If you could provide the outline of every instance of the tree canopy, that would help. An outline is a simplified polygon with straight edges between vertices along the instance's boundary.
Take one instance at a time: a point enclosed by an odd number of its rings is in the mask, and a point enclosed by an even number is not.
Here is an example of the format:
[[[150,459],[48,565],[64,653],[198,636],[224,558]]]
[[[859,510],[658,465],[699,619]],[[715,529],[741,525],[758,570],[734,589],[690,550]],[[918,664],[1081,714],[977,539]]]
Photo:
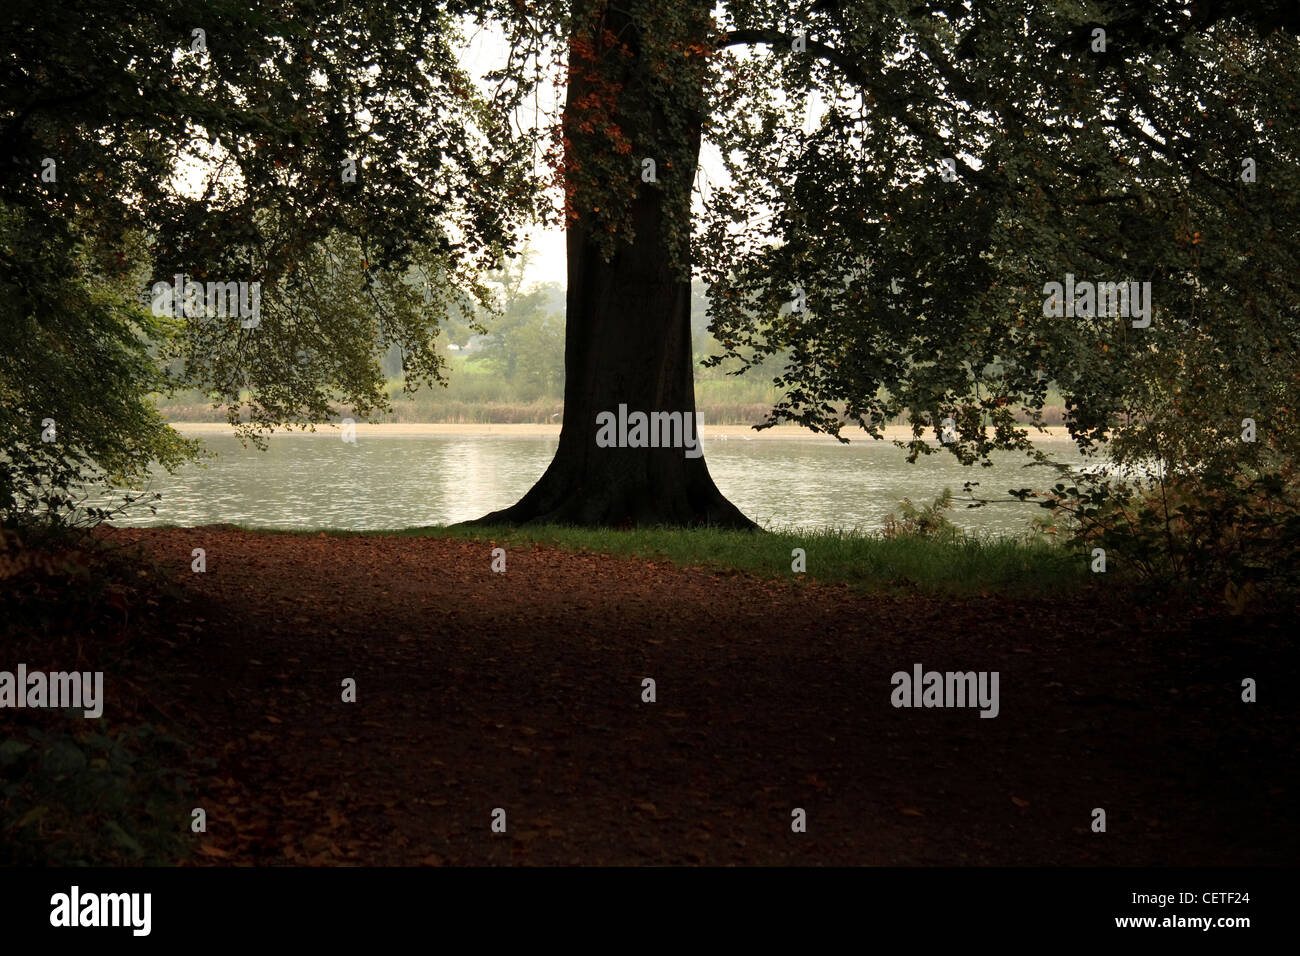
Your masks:
[[[841,413],[870,430],[903,411],[932,427],[951,414],[959,440],[952,449],[972,458],[1014,441],[1013,410],[1042,405],[1049,381],[1062,389],[1080,439],[1101,438],[1159,381],[1175,389],[1216,374],[1236,384],[1222,395],[1224,433],[1239,431],[1242,416],[1264,410],[1280,433],[1293,404],[1276,387],[1295,387],[1299,166],[1296,82],[1300,53],[1295,37],[1234,18],[1209,21],[1175,5],[1113,6],[1111,16],[1063,4],[992,3],[968,4],[818,3],[803,21],[776,6],[744,5],[723,43],[764,43],[765,55],[745,60],[728,53],[711,132],[727,162],[732,183],[715,191],[705,211],[702,246],[719,337],[761,355],[787,348],[793,357],[781,380],[790,391],[773,416],[837,433]],[[1145,329],[1123,316],[1045,315],[1045,284],[1078,281],[1151,282],[1153,313]],[[795,285],[807,295],[804,315],[783,307]]]
[[[847,422],[873,433],[900,414],[914,425],[913,455],[931,450],[927,430],[969,463],[1029,439],[1016,414],[1041,408],[1051,384],[1063,393],[1080,443],[1127,434],[1166,442],[1195,432],[1203,446],[1227,447],[1249,417],[1266,437],[1245,454],[1294,459],[1300,180],[1297,23],[1287,4],[825,1],[807,2],[486,2],[184,4],[126,14],[117,3],[63,4],[15,12],[4,42],[0,199],[4,237],[3,441],[11,462],[41,452],[39,420],[58,419],[61,450],[121,473],[184,453],[147,407],[146,394],[169,383],[248,393],[254,425],[320,420],[338,400],[365,412],[384,403],[379,358],[398,344],[408,386],[438,381],[437,323],[491,298],[483,275],[516,250],[529,224],[559,213],[571,231],[568,373],[575,389],[600,392],[593,370],[611,346],[601,305],[571,282],[598,266],[708,281],[712,331],[740,367],[785,358],[771,419],[838,434]],[[147,315],[130,291],[178,274],[201,280],[260,282],[263,318],[251,329],[232,317]],[[489,26],[505,36],[507,61],[477,83],[457,59],[473,30]],[[685,383],[675,331],[645,333],[670,359],[627,345]],[[527,110],[546,85],[568,89],[562,116]],[[721,157],[723,176],[695,180],[701,142]],[[1109,282],[1134,291],[1115,315],[1102,308]],[[645,295],[633,324],[679,302]],[[1052,285],[1104,297],[1060,303]],[[679,393],[646,380],[645,395]]]
[[[0,287],[5,316],[0,364],[1,508],[29,507],[43,492],[42,469],[65,468],[119,480],[137,479],[151,460],[175,465],[188,450],[153,412],[147,395],[169,385],[200,386],[226,396],[246,387],[253,424],[318,421],[338,399],[365,411],[384,400],[379,360],[394,343],[401,348],[408,383],[437,381],[442,366],[433,345],[440,318],[484,293],[479,274],[516,242],[516,227],[537,200],[528,180],[527,149],[457,63],[459,32],[443,5],[334,2],[139,4],[104,3],[66,3],[9,10],[0,59],[0,227],[5,234]],[[261,309],[256,323],[233,316],[151,314],[148,289],[179,274],[185,281],[258,283]],[[57,441],[40,441],[45,418],[57,421]]]

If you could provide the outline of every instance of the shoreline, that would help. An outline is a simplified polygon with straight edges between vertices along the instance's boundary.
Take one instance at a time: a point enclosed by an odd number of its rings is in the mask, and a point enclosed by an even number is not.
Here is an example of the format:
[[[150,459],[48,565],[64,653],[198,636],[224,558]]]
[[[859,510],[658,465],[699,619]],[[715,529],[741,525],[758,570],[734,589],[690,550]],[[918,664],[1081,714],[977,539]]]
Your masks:
[[[397,423],[356,423],[355,428],[357,437],[443,437],[456,436],[549,437],[558,438],[561,429],[559,424]],[[798,425],[780,425],[759,431],[748,425],[704,425],[698,428],[702,439],[728,440],[733,439],[763,441],[777,440],[840,444],[835,438],[822,434],[815,434]],[[182,435],[197,437],[208,435],[234,435],[234,427],[224,422],[169,422]],[[273,435],[289,434],[322,437],[338,437],[340,427],[336,422],[311,426],[276,429]],[[1047,426],[1043,432],[1030,431],[1031,439],[1036,442],[1070,442],[1068,431],[1064,426]],[[891,425],[883,428],[884,440],[907,440],[912,437],[910,426]],[[870,441],[870,436],[856,427],[841,432],[853,442]]]

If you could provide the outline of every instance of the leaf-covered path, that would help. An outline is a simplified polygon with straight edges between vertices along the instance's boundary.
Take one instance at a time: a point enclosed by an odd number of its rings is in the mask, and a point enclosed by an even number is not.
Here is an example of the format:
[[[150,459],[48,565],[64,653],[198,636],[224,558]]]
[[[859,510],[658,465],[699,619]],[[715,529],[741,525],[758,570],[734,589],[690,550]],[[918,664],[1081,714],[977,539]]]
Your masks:
[[[1279,703],[1295,686],[1294,657],[1280,658],[1281,631],[1166,618],[1157,605],[1099,607],[1096,598],[1054,602],[863,595],[852,590],[540,548],[508,551],[506,574],[492,573],[489,543],[400,536],[301,536],[206,528],[102,531],[117,542],[137,541],[177,575],[190,609],[173,621],[126,683],[142,695],[135,704],[217,764],[199,777],[195,799],[209,820],[194,860],[219,864],[1226,864],[1294,862],[1295,724]],[[891,674],[924,669],[1000,672],[1000,713],[982,720],[977,709],[904,709],[891,706]],[[1260,704],[1240,701],[1240,681],[1260,679]],[[1107,833],[1091,833],[1092,809],[1106,809]],[[191,573],[191,551],[206,550],[206,573]],[[806,810],[807,832],[791,832],[792,809]],[[491,832],[493,809],[505,809],[507,833]],[[341,700],[346,677],[356,680],[356,703]],[[646,677],[655,680],[656,702],[641,701]]]

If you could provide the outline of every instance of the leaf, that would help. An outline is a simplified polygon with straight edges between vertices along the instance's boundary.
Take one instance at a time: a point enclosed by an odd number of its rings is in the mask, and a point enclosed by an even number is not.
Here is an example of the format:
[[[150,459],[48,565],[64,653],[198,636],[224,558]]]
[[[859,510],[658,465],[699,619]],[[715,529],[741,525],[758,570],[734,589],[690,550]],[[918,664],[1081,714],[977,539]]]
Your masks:
[[[210,843],[204,843],[199,848],[199,852],[206,856],[225,859],[230,857],[230,853]]]
[[[47,815],[49,810],[48,806],[40,805],[29,810],[17,823],[17,827],[21,828],[38,821],[42,819]]]
[[[106,824],[106,828],[113,836],[115,841],[122,845],[138,856],[143,855],[145,851],[141,845],[115,821],[110,820]]]
[[[0,766],[8,765],[16,760],[18,756],[30,750],[30,745],[18,740],[10,739],[0,743]]]
[[[1013,795],[1010,800],[1018,807],[1025,808],[1029,806],[1031,802],[1028,801]]]

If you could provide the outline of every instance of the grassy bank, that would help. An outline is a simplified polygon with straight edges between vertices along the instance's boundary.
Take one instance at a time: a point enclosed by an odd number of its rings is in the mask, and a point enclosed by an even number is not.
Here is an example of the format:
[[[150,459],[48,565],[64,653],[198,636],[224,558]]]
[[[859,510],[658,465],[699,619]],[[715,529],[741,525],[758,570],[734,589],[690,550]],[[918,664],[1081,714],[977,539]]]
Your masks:
[[[385,534],[470,539],[509,549],[539,545],[575,552],[670,561],[678,566],[743,572],[767,579],[801,578],[824,584],[844,584],[866,591],[908,591],[936,595],[970,596],[988,592],[1027,597],[1048,597],[1089,586],[1093,582],[1086,557],[1050,543],[1020,539],[963,537],[948,541],[916,536],[887,537],[848,531],[772,531],[760,534],[732,531],[675,528],[593,529],[558,526],[518,527],[431,526],[387,532],[325,532],[338,535]],[[797,576],[792,570],[792,550],[801,547],[806,555],[806,572]]]

